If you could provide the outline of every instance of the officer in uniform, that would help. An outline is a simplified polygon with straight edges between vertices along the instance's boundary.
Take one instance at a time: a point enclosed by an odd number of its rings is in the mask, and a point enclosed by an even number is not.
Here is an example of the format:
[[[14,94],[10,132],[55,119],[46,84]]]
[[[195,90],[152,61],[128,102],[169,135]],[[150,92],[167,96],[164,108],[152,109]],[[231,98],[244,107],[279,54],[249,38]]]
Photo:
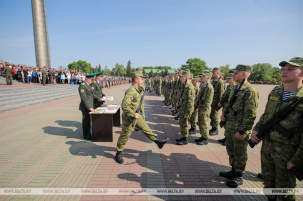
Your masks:
[[[226,78],[226,80],[229,85],[227,86],[225,91],[220,101],[220,102],[217,107],[216,110],[219,110],[222,106],[223,108],[224,109],[227,105],[230,93],[232,88],[235,84],[235,83],[232,77],[234,75],[231,73],[230,72]],[[225,138],[221,139],[219,139],[218,141],[220,144],[221,142],[224,147],[225,145]]]
[[[217,106],[223,95],[225,90],[225,86],[224,83],[221,78],[220,72],[218,68],[214,68],[212,72],[212,78],[211,84],[213,85],[214,91],[214,95],[212,105],[211,105],[212,107],[210,116],[212,129],[210,130],[209,131],[209,135],[218,135],[219,116],[219,111],[216,110]]]
[[[106,95],[102,92],[102,88],[101,84],[102,78],[103,80],[104,71],[100,71],[102,72],[95,73],[95,80],[90,84],[91,88],[94,93],[93,92],[94,98],[94,106],[93,108],[95,109],[101,106],[105,101],[103,99]]]
[[[257,111],[259,94],[252,86],[248,81],[252,68],[252,67],[248,65],[244,65],[240,64],[235,68],[233,76],[234,81],[236,82],[238,86],[233,87],[229,97],[229,102],[234,93],[238,90],[237,96],[232,106],[224,108],[223,113],[224,115],[221,116],[221,121],[226,123],[225,126],[226,148],[227,152],[229,156],[229,163],[232,167],[232,170],[227,172],[220,172],[220,176],[229,179],[226,184],[228,187],[235,188],[239,185],[243,184],[243,180],[242,176],[245,171],[247,160],[247,152],[248,138],[255,120]],[[243,81],[242,87],[240,86]]]
[[[196,121],[198,110],[197,108],[195,109],[189,121],[191,125],[191,128],[189,130],[189,134],[195,134],[196,130]],[[192,83],[195,89],[195,95],[196,95],[195,99],[197,98],[199,89],[199,78],[198,76],[194,76],[192,80]]]
[[[161,140],[157,139],[157,134],[154,134],[146,123],[144,119],[144,101],[142,100],[141,110],[137,114],[136,111],[140,104],[141,98],[144,94],[144,90],[142,90],[142,86],[144,82],[143,79],[143,75],[141,71],[137,71],[132,74],[132,80],[133,84],[126,92],[124,98],[122,102],[122,111],[123,109],[122,117],[122,121],[123,125],[121,133],[117,143],[117,152],[115,158],[116,162],[122,164],[124,161],[122,157],[122,152],[131,134],[135,127],[139,129],[144,135],[156,143],[160,150],[169,139]],[[131,124],[135,120],[134,126]]]
[[[302,85],[303,77],[303,58],[295,57],[288,62],[283,60],[279,65],[282,67],[281,80],[283,84],[274,88],[269,95],[265,111],[254,128],[250,139],[257,144],[261,140],[263,141],[261,151],[261,159],[262,177],[264,181],[264,188],[296,188],[296,179],[291,169],[295,166],[303,163],[303,128],[302,124],[303,114],[303,89]],[[260,138],[257,137],[258,132],[267,121],[271,120],[276,113],[288,107],[300,99],[302,100],[287,114],[276,124],[280,125],[277,127],[273,125],[274,128],[270,129],[267,135]],[[286,195],[267,195],[269,201],[296,200],[296,196],[292,195],[284,196]],[[285,129],[276,129],[280,127]]]
[[[209,132],[208,131],[208,124],[209,116],[211,112],[211,105],[213,100],[214,92],[213,86],[210,83],[210,81],[212,74],[211,72],[206,72],[202,73],[201,78],[202,83],[198,94],[195,102],[197,106],[198,110],[198,124],[200,131],[201,137],[197,139],[195,139],[195,142],[199,145],[207,145],[208,143]]]
[[[185,71],[184,71],[182,76],[181,79],[181,83],[183,84],[183,88],[181,93],[180,100],[182,100],[177,103],[176,107],[179,108],[179,121],[182,138],[176,140],[177,145],[185,145],[189,144],[187,139],[189,134],[188,123],[189,120],[194,110],[195,91],[195,89],[190,80],[192,77],[191,71],[187,70]]]
[[[90,120],[90,116],[89,112],[93,112],[95,111],[93,107],[94,97],[93,92],[90,85],[93,82],[93,78],[96,76],[93,74],[87,74],[85,77],[85,81],[81,83],[78,89],[80,95],[81,101],[79,106],[79,110],[81,110],[82,114],[82,124],[83,134],[83,138],[88,140],[92,140],[90,129],[91,127]]]
[[[7,85],[12,85],[12,76],[13,70],[11,65],[9,63],[4,69],[2,73],[5,74],[6,80]]]

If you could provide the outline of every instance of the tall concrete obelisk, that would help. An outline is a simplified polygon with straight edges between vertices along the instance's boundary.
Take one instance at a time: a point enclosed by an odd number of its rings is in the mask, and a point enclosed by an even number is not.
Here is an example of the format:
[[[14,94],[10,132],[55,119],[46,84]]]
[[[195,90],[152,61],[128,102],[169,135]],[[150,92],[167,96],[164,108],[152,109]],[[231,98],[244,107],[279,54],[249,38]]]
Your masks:
[[[41,68],[42,67],[47,66],[45,67],[51,68],[50,54],[49,43],[48,34],[46,13],[45,0],[33,0],[31,1],[32,5],[33,24],[34,34],[35,47],[36,59],[36,66]]]

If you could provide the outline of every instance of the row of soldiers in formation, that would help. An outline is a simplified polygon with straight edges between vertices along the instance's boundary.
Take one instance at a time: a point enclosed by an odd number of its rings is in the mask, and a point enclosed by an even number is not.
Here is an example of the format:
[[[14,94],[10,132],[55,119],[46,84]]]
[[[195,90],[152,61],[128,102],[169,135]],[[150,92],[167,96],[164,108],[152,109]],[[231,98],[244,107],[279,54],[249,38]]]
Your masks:
[[[296,177],[301,180],[303,172],[303,93],[302,83],[303,79],[303,58],[297,56],[289,61],[283,61],[279,64],[282,68],[281,79],[283,84],[274,88],[269,95],[264,113],[253,129],[258,105],[259,94],[248,81],[252,68],[248,65],[238,65],[233,71],[232,77],[228,77],[231,86],[224,90],[224,85],[220,77],[220,73],[217,68],[210,72],[202,73],[200,79],[202,83],[198,88],[199,78],[193,77],[190,71],[185,71],[172,77],[166,78],[162,81],[155,79],[153,86],[149,85],[151,80],[147,79],[148,87],[157,87],[156,91],[159,95],[163,91],[166,103],[174,106],[179,115],[179,121],[182,138],[176,139],[176,145],[188,145],[189,128],[187,123],[191,120],[193,129],[196,117],[191,118],[197,113],[201,137],[195,140],[198,145],[208,145],[208,137],[218,133],[219,119],[218,115],[219,108],[224,107],[220,119],[220,126],[225,128],[226,149],[231,167],[230,171],[220,172],[220,176],[228,179],[227,187],[235,188],[242,184],[247,162],[247,148],[248,144],[252,147],[262,140],[261,157],[262,175],[265,188],[296,188]],[[118,163],[123,163],[122,152],[126,143],[135,127],[152,140],[161,148],[169,139],[161,140],[153,133],[145,122],[143,99],[144,90],[142,72],[136,72],[133,76],[133,84],[126,92],[122,104],[122,116],[123,128],[117,144],[117,151],[115,159]],[[296,195],[267,195],[269,200],[296,200]],[[212,129],[208,132],[208,121],[210,117]],[[158,87],[161,82],[162,86],[164,81],[164,90]]]

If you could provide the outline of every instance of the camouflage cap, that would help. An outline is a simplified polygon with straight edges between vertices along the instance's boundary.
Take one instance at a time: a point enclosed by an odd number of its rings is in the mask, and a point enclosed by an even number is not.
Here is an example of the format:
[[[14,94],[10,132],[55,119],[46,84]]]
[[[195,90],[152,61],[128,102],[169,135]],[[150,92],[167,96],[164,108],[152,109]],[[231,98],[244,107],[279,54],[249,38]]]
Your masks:
[[[184,72],[183,70],[182,76],[192,76],[192,74],[189,70],[185,70]]]
[[[199,76],[195,76],[194,75],[193,80],[199,80],[200,79]]]
[[[201,75],[206,75],[211,77],[212,76],[212,72],[210,71],[205,71],[199,75],[203,76]]]
[[[132,74],[132,78],[141,77],[143,77],[142,71],[136,71]]]
[[[235,69],[232,69],[232,72],[240,71],[249,72],[249,74],[252,70],[252,66],[248,65],[240,64],[238,65],[237,65]]]
[[[288,64],[299,67],[303,67],[303,58],[301,57],[296,57],[292,58],[289,62],[285,61],[283,61],[278,64],[282,67],[283,67],[287,64]]]
[[[234,73],[229,73],[226,78],[227,79],[228,79],[232,78],[233,74]]]
[[[212,72],[213,71],[219,71],[219,68],[213,68]]]

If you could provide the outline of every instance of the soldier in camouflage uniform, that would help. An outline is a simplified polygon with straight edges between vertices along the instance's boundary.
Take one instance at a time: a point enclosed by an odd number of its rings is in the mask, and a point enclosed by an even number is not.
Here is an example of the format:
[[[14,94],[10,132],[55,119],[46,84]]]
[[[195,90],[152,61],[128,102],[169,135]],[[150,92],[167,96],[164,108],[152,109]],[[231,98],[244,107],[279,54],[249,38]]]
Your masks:
[[[250,139],[257,144],[261,140],[256,136],[264,124],[266,122],[273,118],[274,114],[282,109],[287,107],[297,100],[301,99],[301,101],[290,113],[286,114],[278,124],[288,131],[291,131],[291,135],[287,136],[285,132],[282,132],[275,129],[271,129],[267,136],[262,138],[261,159],[262,175],[264,182],[264,188],[296,188],[296,179],[293,173],[290,169],[296,165],[303,164],[303,128],[302,124],[303,114],[303,89],[302,85],[303,75],[303,58],[295,57],[290,60],[289,62],[283,61],[279,64],[282,68],[281,79],[283,85],[274,88],[269,95],[265,111],[254,128]],[[282,201],[287,200],[296,200],[295,195],[287,195],[289,196],[281,195],[277,196],[273,195],[268,195],[268,200]]]
[[[177,115],[179,113],[179,109],[176,106],[181,94],[181,90],[182,84],[180,80],[180,76],[182,75],[182,71],[178,72],[175,76],[175,80],[173,86],[173,106],[174,112],[173,110],[173,115]],[[173,119],[177,120],[179,119],[179,114],[178,116]]]
[[[212,78],[211,84],[213,85],[214,91],[214,95],[212,104],[212,108],[210,116],[212,129],[209,131],[209,135],[218,135],[219,116],[219,111],[216,110],[217,106],[223,95],[225,90],[225,86],[224,83],[221,78],[219,69],[218,68],[214,68],[212,72]]]
[[[223,113],[224,115],[221,116],[221,121],[226,122],[225,126],[226,148],[227,152],[229,156],[229,163],[232,167],[232,170],[227,172],[220,172],[220,176],[226,178],[231,179],[226,182],[228,187],[235,188],[239,185],[243,184],[243,180],[242,176],[245,171],[247,160],[247,152],[248,138],[255,120],[257,111],[259,94],[258,93],[247,80],[251,73],[252,67],[248,65],[239,64],[234,71],[233,78],[238,85],[233,88],[231,92],[229,97],[229,101],[244,79],[243,85],[239,89],[237,96],[232,106],[224,108]]]
[[[213,87],[210,83],[210,81],[212,74],[211,72],[203,72],[201,76],[201,80],[202,82],[195,102],[196,106],[198,109],[198,124],[200,131],[201,137],[197,139],[195,139],[195,142],[199,145],[207,145],[208,143],[209,132],[208,131],[208,124],[209,116],[211,112],[211,104],[213,99],[214,91]]]
[[[93,92],[94,98],[94,106],[93,108],[95,109],[99,107],[105,102],[103,98],[103,97],[107,96],[102,92],[101,80],[102,82],[104,71],[100,71],[102,72],[95,73],[96,76],[94,81],[91,84],[91,88],[94,93]]]
[[[82,114],[82,124],[83,134],[83,138],[88,140],[92,140],[91,134],[90,131],[91,126],[90,121],[90,116],[89,112],[94,112],[93,103],[94,99],[93,92],[90,85],[93,81],[91,80],[93,79],[95,75],[93,74],[87,74],[84,82],[81,83],[78,89],[80,95],[81,101],[79,106],[79,110],[81,110]]]
[[[226,80],[229,85],[227,86],[225,91],[221,99],[219,105],[218,103],[217,110],[219,110],[222,106],[223,108],[224,109],[227,105],[230,93],[232,88],[235,84],[235,83],[232,77],[234,75],[231,73],[230,72],[226,78]],[[225,138],[221,139],[219,139],[218,141],[220,144],[221,142],[224,147],[225,145]]]
[[[144,101],[142,101],[141,109],[139,113],[136,113],[136,111],[139,106],[141,98],[144,94],[144,90],[140,90],[143,84],[143,76],[142,72],[136,71],[138,72],[133,73],[132,78],[133,85],[126,91],[124,98],[122,102],[122,108],[123,112],[122,117],[122,122],[123,124],[121,133],[117,143],[117,152],[115,158],[116,162],[122,164],[124,161],[122,157],[122,152],[131,134],[135,127],[139,129],[144,135],[156,143],[160,150],[169,139],[161,140],[157,139],[157,134],[154,134],[146,123],[143,117],[144,115]],[[132,124],[133,120],[135,120],[134,127]]]
[[[197,107],[196,109],[191,116],[190,120],[189,118],[189,123],[191,124],[191,128],[189,130],[189,134],[194,134],[196,131],[196,120],[198,111]],[[192,83],[195,89],[195,95],[196,95],[195,99],[197,98],[199,89],[199,78],[198,76],[194,76],[193,80],[192,78]]]
[[[11,65],[9,63],[4,69],[2,73],[5,74],[6,80],[7,85],[12,85],[12,76],[13,70]]]
[[[42,82],[44,87],[46,84],[46,80],[48,76],[48,71],[47,73],[46,67],[43,67],[42,74]]]
[[[184,71],[182,76],[181,78],[181,82],[184,86],[183,91],[180,97],[180,101],[178,102],[176,106],[180,106],[179,109],[179,114],[180,116],[179,121],[182,138],[176,140],[178,146],[179,145],[184,145],[188,144],[188,140],[187,139],[189,134],[188,127],[188,121],[190,118],[192,114],[194,109],[195,89],[190,80],[192,76],[191,72],[189,70],[185,70],[187,71]]]

